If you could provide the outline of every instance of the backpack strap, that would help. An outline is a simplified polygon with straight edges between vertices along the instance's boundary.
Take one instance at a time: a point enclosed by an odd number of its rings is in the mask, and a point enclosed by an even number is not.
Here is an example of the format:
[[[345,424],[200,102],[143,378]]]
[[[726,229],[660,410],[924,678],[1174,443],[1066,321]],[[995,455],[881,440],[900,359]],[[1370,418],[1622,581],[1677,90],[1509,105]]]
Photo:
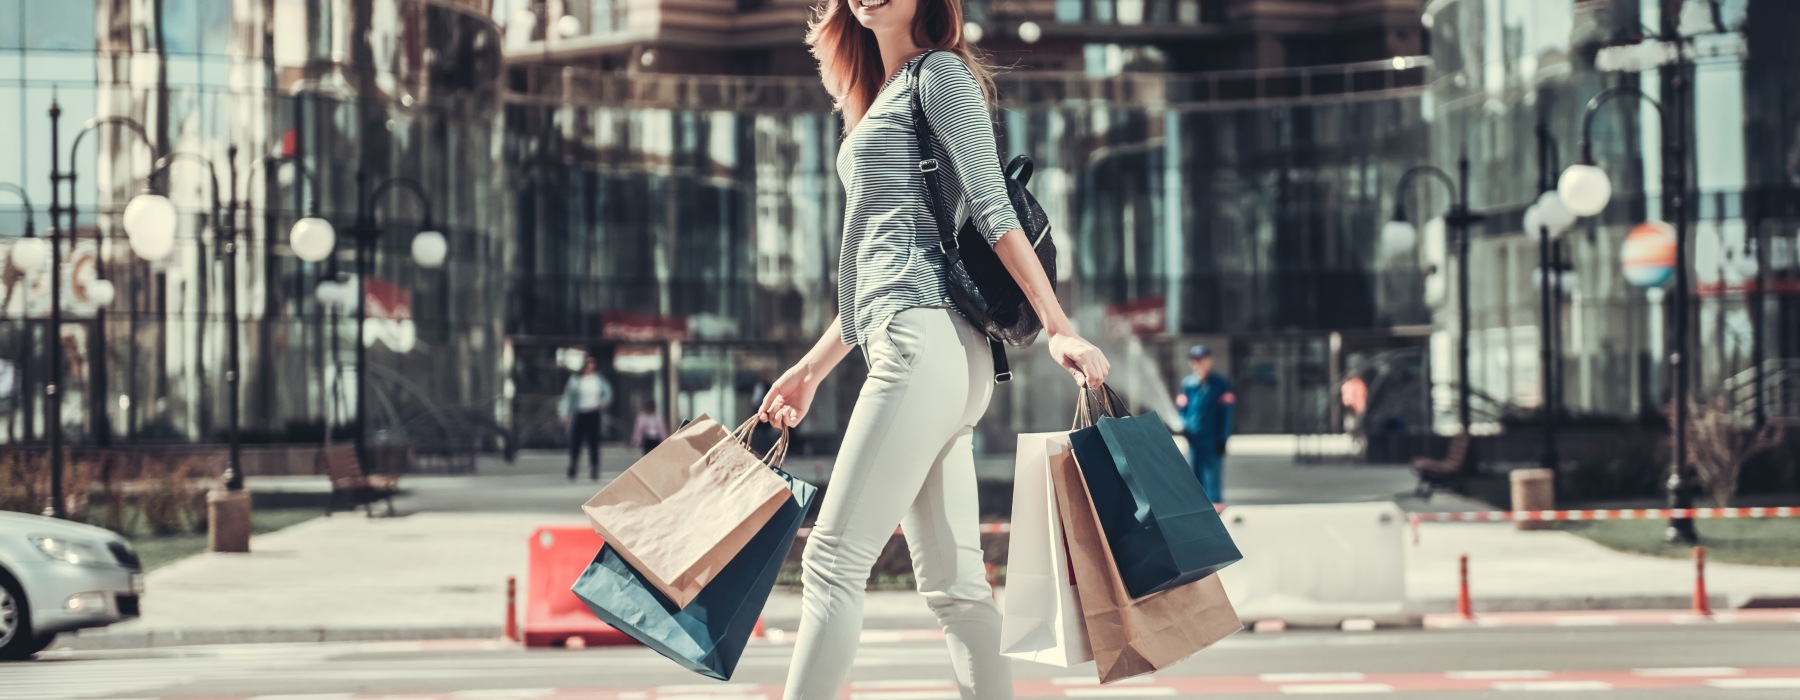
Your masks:
[[[914,61],[909,71],[913,84],[912,103],[914,131],[918,152],[918,167],[924,178],[933,216],[937,224],[940,250],[948,260],[960,259],[959,255],[952,257],[957,248],[956,229],[952,211],[946,211],[940,179],[941,164],[935,156],[933,145],[936,137],[922,103],[922,67],[934,51],[927,51]]]
[[[912,106],[914,128],[918,157],[918,167],[924,178],[927,196],[939,234],[939,248],[944,257],[946,265],[960,264],[960,254],[956,235],[957,227],[953,221],[953,208],[945,207],[940,180],[941,163],[936,159],[933,146],[936,137],[922,103],[922,67],[934,51],[928,51],[913,62],[909,71],[913,83]],[[992,353],[995,383],[1004,383],[1013,379],[1004,344],[998,339],[984,333]]]

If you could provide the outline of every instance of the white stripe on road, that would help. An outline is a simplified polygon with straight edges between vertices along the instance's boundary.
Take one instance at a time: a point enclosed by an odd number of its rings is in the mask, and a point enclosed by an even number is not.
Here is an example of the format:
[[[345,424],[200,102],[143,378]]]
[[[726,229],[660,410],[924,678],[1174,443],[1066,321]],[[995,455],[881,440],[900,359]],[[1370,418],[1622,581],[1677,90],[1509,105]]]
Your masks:
[[[1288,685],[1280,686],[1280,693],[1291,695],[1369,694],[1386,694],[1395,692],[1392,685],[1380,683],[1332,683],[1328,684]]]
[[[1169,687],[1129,687],[1127,688],[1069,688],[1065,690],[1065,696],[1072,698],[1105,698],[1128,697],[1164,697],[1176,695],[1176,689]]]
[[[1656,668],[1634,669],[1632,673],[1639,676],[1648,677],[1702,677],[1735,676],[1742,675],[1743,670],[1739,668],[1727,667],[1690,667],[1684,668],[1679,667],[1675,668]]]
[[[716,684],[676,684],[655,686],[654,690],[659,693],[680,694],[692,693],[717,694],[721,691],[721,685]],[[760,686],[752,683],[730,688],[730,694],[738,694],[753,693],[759,690]]]
[[[1353,672],[1343,672],[1333,673],[1328,672],[1324,673],[1267,673],[1258,675],[1259,680],[1268,683],[1276,684],[1287,683],[1331,682],[1361,681],[1365,678],[1365,674]]]
[[[353,700],[354,693],[327,693],[325,694],[289,694],[253,696],[245,700]]]
[[[1051,679],[1052,685],[1065,686],[1095,686],[1100,684],[1099,680],[1092,676],[1073,676],[1071,677],[1056,677]],[[1154,678],[1148,677],[1138,677],[1117,681],[1111,684],[1114,687],[1122,685],[1144,685],[1156,682]]]
[[[1800,689],[1800,677],[1794,678],[1745,678],[1711,679],[1706,681],[1707,686],[1719,689],[1745,689],[1754,690],[1777,689]]]
[[[1519,692],[1566,692],[1589,691],[1608,691],[1613,689],[1612,684],[1601,681],[1534,681],[1512,682],[1497,682],[1492,685],[1493,690]]]
[[[851,695],[851,700],[959,700],[962,695],[956,690],[899,690],[891,691],[854,692]]]
[[[1551,620],[1553,626],[1564,627],[1580,627],[1613,626],[1618,624],[1619,618],[1612,616],[1581,616],[1577,617],[1556,617]]]
[[[451,692],[450,697],[454,700],[529,700],[533,698],[542,698],[556,693],[557,689],[545,688],[519,688],[515,689],[496,689],[466,690]]]
[[[873,680],[869,681],[855,681],[850,684],[852,689],[863,690],[918,689],[955,689],[955,683],[948,681],[924,680]]]
[[[1461,680],[1505,680],[1542,678],[1550,676],[1552,672],[1545,670],[1467,670],[1463,671],[1450,671],[1445,673],[1446,678]]]

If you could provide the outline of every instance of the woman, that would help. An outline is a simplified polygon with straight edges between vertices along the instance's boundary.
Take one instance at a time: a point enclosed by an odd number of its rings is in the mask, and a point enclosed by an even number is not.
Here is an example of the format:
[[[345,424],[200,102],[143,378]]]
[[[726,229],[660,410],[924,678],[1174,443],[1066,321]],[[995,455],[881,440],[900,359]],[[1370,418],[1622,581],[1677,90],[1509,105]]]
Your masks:
[[[804,419],[821,381],[855,346],[862,349],[870,371],[850,418],[820,513],[803,555],[804,604],[786,698],[836,699],[856,656],[866,585],[872,566],[898,523],[904,527],[919,588],[945,630],[957,682],[964,698],[1011,698],[1010,668],[998,649],[1000,618],[984,575],[971,435],[993,392],[993,362],[984,337],[952,309],[943,282],[943,259],[914,140],[911,101],[916,89],[939,140],[933,153],[944,173],[944,201],[960,203],[959,216],[972,216],[1045,323],[1048,351],[1079,382],[1098,387],[1110,368],[1101,352],[1074,332],[1008,201],[989,116],[987,72],[966,47],[960,0],[826,0],[810,28],[808,41],[847,127],[837,166],[848,196],[839,272],[839,316],[806,356],[774,382],[761,404],[758,417],[784,428]],[[909,69],[922,60],[916,85]]]
[[[661,415],[656,409],[654,402],[646,402],[641,404],[635,420],[631,444],[636,448],[647,454],[656,447],[667,437],[666,425]]]

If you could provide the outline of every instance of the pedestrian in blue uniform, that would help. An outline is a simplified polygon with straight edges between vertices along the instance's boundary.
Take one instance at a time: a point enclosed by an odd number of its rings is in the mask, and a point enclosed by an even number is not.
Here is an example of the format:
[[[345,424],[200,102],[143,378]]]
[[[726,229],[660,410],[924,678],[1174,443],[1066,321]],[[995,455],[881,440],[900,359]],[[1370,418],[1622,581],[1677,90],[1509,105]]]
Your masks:
[[[1223,457],[1234,426],[1235,397],[1228,379],[1213,370],[1212,350],[1203,345],[1195,345],[1189,351],[1192,373],[1184,378],[1176,401],[1188,442],[1190,463],[1211,501],[1217,506],[1223,506]]]

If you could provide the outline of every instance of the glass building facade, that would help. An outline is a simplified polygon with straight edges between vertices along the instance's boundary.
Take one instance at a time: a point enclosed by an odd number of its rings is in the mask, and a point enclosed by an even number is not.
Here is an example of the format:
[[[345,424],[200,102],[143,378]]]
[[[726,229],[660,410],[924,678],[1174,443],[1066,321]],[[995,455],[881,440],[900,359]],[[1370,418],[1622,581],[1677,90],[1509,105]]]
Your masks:
[[[49,273],[5,266],[0,312],[1,440],[25,443],[45,436],[44,371],[51,346],[64,356],[63,429],[74,443],[218,440],[224,427],[224,295],[238,295],[245,432],[254,440],[298,440],[356,423],[355,317],[316,298],[315,285],[354,272],[354,225],[370,213],[380,231],[368,290],[368,426],[375,444],[470,440],[511,432],[526,446],[561,442],[552,410],[575,350],[598,352],[620,392],[612,426],[648,406],[680,419],[704,412],[731,422],[748,414],[757,390],[801,354],[832,318],[842,195],[832,164],[842,129],[815,77],[718,77],[552,67],[527,60],[544,30],[505,26],[526,6],[477,0],[164,0],[159,3],[47,3],[0,1],[0,181],[22,184],[36,205],[36,232],[49,233],[51,152],[79,176],[61,195],[77,212],[62,224],[64,253],[88,261],[66,286],[75,295],[91,275],[113,281],[118,296],[106,305],[68,304],[60,334],[47,323]],[[1009,72],[1000,77],[1000,150],[1037,160],[1032,189],[1051,215],[1060,252],[1059,291],[1080,326],[1114,356],[1122,391],[1165,409],[1192,342],[1214,344],[1238,386],[1245,432],[1319,432],[1337,427],[1333,387],[1349,369],[1384,356],[1422,373],[1433,316],[1430,242],[1380,241],[1400,173],[1430,156],[1427,58],[1376,63],[1227,73]],[[204,167],[183,159],[160,182],[183,212],[177,252],[158,263],[135,258],[118,219],[151,168],[151,150],[199,154],[217,164],[223,199],[238,198],[238,289],[220,287],[219,228]],[[1013,352],[1018,379],[1002,388],[982,426],[988,450],[1006,451],[1014,432],[1065,425],[1074,389],[1038,346]],[[828,445],[849,415],[862,368],[847,360],[802,430],[812,445]],[[315,265],[293,255],[286,232],[314,203],[339,232],[335,255]],[[446,267],[423,269],[408,256],[409,241],[428,221],[450,239]],[[358,178],[370,185],[398,176],[418,181],[428,203],[399,190],[368,208]],[[69,149],[89,117],[141,122],[150,143],[108,126],[95,130],[72,157]],[[0,248],[24,230],[24,208],[0,194]],[[585,27],[633,23],[595,2]],[[54,136],[47,112],[54,99],[64,114]]]
[[[1450,170],[1465,153],[1472,165],[1472,207],[1488,216],[1475,232],[1471,257],[1471,381],[1477,392],[1502,409],[1534,410],[1543,405],[1538,243],[1521,232],[1523,211],[1540,192],[1539,125],[1554,140],[1547,166],[1553,174],[1576,161],[1583,113],[1590,98],[1611,86],[1633,87],[1688,116],[1686,133],[1666,132],[1653,109],[1634,99],[1612,100],[1593,119],[1594,161],[1608,173],[1615,190],[1604,212],[1579,221],[1560,243],[1564,291],[1553,312],[1555,400],[1572,415],[1630,417],[1654,412],[1668,400],[1668,352],[1675,347],[1672,287],[1643,290],[1629,284],[1622,272],[1621,243],[1635,224],[1674,217],[1664,182],[1666,144],[1684,138],[1689,155],[1688,232],[1692,293],[1688,364],[1697,398],[1744,390],[1759,356],[1771,366],[1800,354],[1800,259],[1796,259],[1795,185],[1800,183],[1800,113],[1792,38],[1800,28],[1800,5],[1779,0],[1689,0],[1678,4],[1678,32],[1689,41],[1689,65],[1603,71],[1602,48],[1663,33],[1659,2],[1640,0],[1570,3],[1563,0],[1434,0],[1425,8],[1434,51],[1427,112],[1434,163]],[[1434,297],[1433,370],[1440,389],[1454,384],[1455,309],[1447,295]],[[1671,82],[1679,73],[1691,87],[1686,100],[1672,99]],[[1438,422],[1453,421],[1450,398],[1440,393]]]
[[[367,368],[372,442],[456,442],[475,428],[504,425],[505,300],[504,173],[497,163],[501,57],[497,28],[470,3],[181,0],[153,3],[0,1],[0,180],[23,186],[36,208],[36,233],[61,230],[66,323],[58,334],[48,324],[50,271],[6,266],[0,296],[0,356],[6,364],[3,440],[31,442],[46,435],[44,387],[49,347],[61,353],[66,372],[60,394],[64,433],[74,444],[221,440],[226,426],[224,297],[236,294],[242,353],[243,430],[251,441],[295,441],[355,422],[355,317],[319,303],[316,283],[354,272],[355,224],[365,216],[382,232],[373,245]],[[160,261],[142,261],[131,252],[119,216],[128,199],[147,188],[154,153],[182,153],[157,184],[181,211],[175,252]],[[336,252],[322,263],[301,262],[287,246],[290,225],[313,208],[337,228]],[[429,221],[446,235],[453,253],[443,269],[420,269],[407,254],[410,238]],[[358,178],[372,186],[394,176],[418,181],[429,203],[400,190],[364,208]],[[0,247],[12,247],[26,222],[22,205],[0,197]],[[222,287],[220,251],[235,222],[237,289]],[[117,296],[104,306],[82,302],[95,278],[111,280]],[[129,119],[144,132],[103,125],[82,136],[87,121]],[[53,161],[76,177],[51,194]],[[52,224],[49,209],[56,197],[75,212]],[[213,177],[219,200],[240,202],[236,210],[214,210]],[[59,124],[49,116],[53,102],[62,110]]]
[[[1203,340],[1219,346],[1243,396],[1241,426],[1251,432],[1322,432],[1331,420],[1331,385],[1353,356],[1412,346],[1422,352],[1428,320],[1416,246],[1385,250],[1377,239],[1401,171],[1426,159],[1421,106],[1422,60],[1319,70],[1196,75],[1138,74],[1109,79],[1021,72],[1000,77],[1000,150],[1035,158],[1034,193],[1050,214],[1059,251],[1059,292],[1081,326],[1121,361],[1121,389],[1154,402],[1185,372],[1186,345]],[[624,381],[629,403],[676,401],[675,414],[747,415],[758,384],[771,380],[822,333],[832,317],[842,195],[833,167],[841,126],[814,79],[589,75],[563,70],[553,79],[534,76],[521,84],[557,86],[507,104],[507,151],[519,195],[513,221],[518,249],[513,329],[520,360],[519,418],[542,439],[554,438],[553,398],[562,385],[556,351],[602,339],[603,352],[624,352],[640,377]],[[1065,424],[1074,390],[1039,347],[1013,351],[1019,378],[999,391],[982,429],[999,450],[1014,432]],[[854,399],[860,363],[852,359],[803,427],[818,441],[838,431]],[[685,321],[680,352],[628,341],[643,319],[625,318],[609,330],[608,315],[621,311]],[[1150,309],[1155,321],[1123,331],[1115,326],[1132,309]]]

